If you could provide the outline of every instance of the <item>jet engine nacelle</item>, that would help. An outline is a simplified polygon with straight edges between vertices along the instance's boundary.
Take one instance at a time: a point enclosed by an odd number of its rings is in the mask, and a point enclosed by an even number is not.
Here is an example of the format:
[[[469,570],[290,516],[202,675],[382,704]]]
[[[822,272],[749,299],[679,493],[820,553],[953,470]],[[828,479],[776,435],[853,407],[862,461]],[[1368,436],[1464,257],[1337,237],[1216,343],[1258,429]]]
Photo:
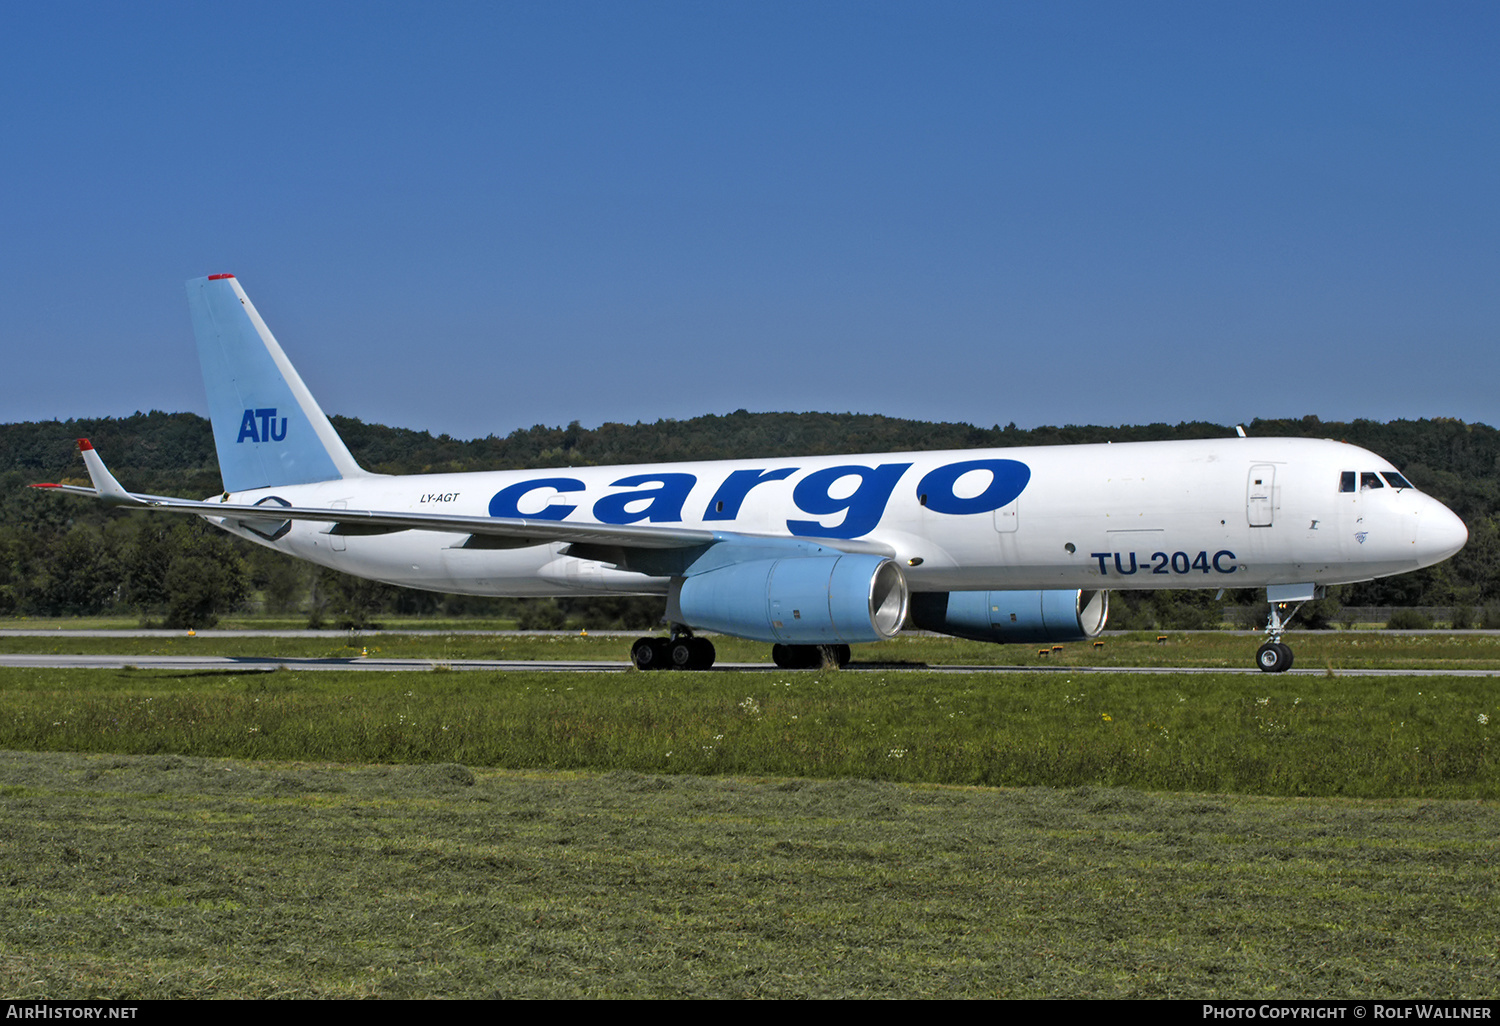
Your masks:
[[[1103,630],[1107,618],[1108,591],[1044,590],[1040,591],[1011,591],[920,593],[911,597],[912,624],[923,629],[979,641],[1002,643],[1079,641],[1094,638]]]
[[[682,621],[695,628],[711,630],[746,638],[789,644],[846,644],[886,640],[895,636],[904,623],[909,595],[906,580],[898,565],[888,558],[872,555],[830,555],[763,559],[731,564],[684,579],[676,598]]]

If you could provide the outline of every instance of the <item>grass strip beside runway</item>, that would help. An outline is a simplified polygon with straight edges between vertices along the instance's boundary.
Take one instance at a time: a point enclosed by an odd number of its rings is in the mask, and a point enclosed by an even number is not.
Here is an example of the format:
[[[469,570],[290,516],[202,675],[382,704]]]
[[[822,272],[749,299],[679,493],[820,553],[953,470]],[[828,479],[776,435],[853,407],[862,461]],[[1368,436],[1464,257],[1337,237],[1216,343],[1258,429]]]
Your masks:
[[[978,786],[1127,787],[1143,790],[1394,798],[1494,799],[1500,796],[1500,695],[1485,677],[1349,677],[1223,674],[843,672],[700,673],[434,672],[65,670],[0,668],[0,749],[383,763],[450,763],[501,768],[846,778]]]

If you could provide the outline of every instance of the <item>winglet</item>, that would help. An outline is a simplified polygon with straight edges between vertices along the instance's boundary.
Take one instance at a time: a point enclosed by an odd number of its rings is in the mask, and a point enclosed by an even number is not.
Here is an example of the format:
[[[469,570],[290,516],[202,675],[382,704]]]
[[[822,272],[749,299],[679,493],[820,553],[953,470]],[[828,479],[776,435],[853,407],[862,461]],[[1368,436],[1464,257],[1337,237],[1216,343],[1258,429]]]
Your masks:
[[[99,498],[107,503],[115,505],[141,505],[140,501],[129,494],[118,482],[105,466],[101,458],[88,439],[78,439],[78,446]]]

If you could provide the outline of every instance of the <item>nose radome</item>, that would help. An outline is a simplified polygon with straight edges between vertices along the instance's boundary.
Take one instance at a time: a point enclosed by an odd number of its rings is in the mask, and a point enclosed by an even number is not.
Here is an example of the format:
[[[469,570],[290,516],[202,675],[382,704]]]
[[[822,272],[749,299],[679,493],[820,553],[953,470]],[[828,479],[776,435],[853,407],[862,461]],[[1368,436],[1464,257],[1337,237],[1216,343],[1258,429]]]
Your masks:
[[[1418,544],[1421,564],[1425,566],[1447,559],[1462,549],[1468,539],[1467,527],[1460,518],[1445,506],[1433,499],[1429,509],[1423,511],[1418,530]]]

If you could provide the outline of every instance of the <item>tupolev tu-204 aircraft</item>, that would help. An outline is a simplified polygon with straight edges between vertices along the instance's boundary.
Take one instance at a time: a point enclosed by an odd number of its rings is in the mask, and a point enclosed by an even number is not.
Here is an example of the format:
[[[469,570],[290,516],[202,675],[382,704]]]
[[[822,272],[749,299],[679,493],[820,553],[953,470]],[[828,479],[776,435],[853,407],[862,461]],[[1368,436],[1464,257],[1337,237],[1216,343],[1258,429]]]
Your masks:
[[[359,467],[233,275],[217,274],[187,284],[222,478],[223,494],[203,501],[128,493],[85,439],[78,442],[94,487],[43,485],[129,508],[195,514],[245,539],[351,574],[424,590],[499,596],[661,595],[670,635],[637,640],[631,658],[638,669],[710,667],[715,653],[703,630],[772,643],[775,663],[788,668],[848,661],[850,644],[890,639],[905,625],[994,643],[1084,640],[1104,629],[1110,588],[1265,588],[1272,609],[1256,665],[1272,673],[1290,668],[1293,653],[1281,640],[1291,614],[1326,587],[1416,570],[1453,556],[1467,541],[1466,527],[1447,507],[1414,488],[1388,461],[1362,448],[1328,440],[1235,437],[1220,439],[401,476],[376,475]]]

